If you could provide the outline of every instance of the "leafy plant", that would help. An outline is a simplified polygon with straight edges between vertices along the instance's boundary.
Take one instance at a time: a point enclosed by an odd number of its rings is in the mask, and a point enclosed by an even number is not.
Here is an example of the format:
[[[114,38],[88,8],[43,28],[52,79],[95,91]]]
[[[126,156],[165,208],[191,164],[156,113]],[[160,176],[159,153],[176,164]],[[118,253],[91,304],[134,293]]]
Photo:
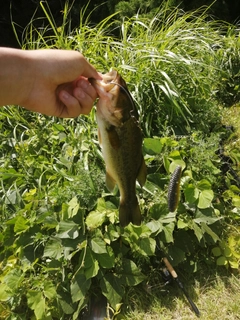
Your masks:
[[[55,36],[48,37],[44,31],[28,29],[30,39],[23,44],[23,48],[60,48],[81,50],[99,70],[104,71],[116,66],[128,83],[140,113],[140,118],[145,135],[143,150],[148,169],[147,181],[143,188],[136,186],[144,222],[139,226],[129,225],[123,229],[119,226],[118,213],[119,197],[117,189],[114,195],[107,192],[104,180],[104,164],[97,140],[97,130],[93,110],[89,116],[71,120],[44,117],[16,107],[0,108],[0,134],[2,143],[0,149],[1,206],[0,211],[0,318],[9,319],[79,319],[92,297],[105,296],[109,304],[107,309],[119,316],[127,296],[133,287],[143,288],[149,282],[152,268],[158,267],[163,255],[171,257],[173,266],[182,265],[186,270],[197,271],[201,263],[224,265],[234,268],[239,268],[239,228],[230,229],[228,233],[224,232],[228,222],[237,224],[239,220],[239,190],[221,170],[221,161],[217,153],[223,132],[218,122],[222,112],[214,100],[214,91],[219,85],[219,56],[211,46],[213,42],[222,45],[222,40],[227,46],[227,37],[223,37],[212,21],[206,22],[206,15],[183,14],[176,9],[168,16],[165,8],[151,20],[137,16],[123,21],[121,26],[121,39],[113,37],[108,31],[117,24],[112,22],[113,15],[95,26],[89,26],[87,18],[82,20],[80,28],[70,33],[65,28],[67,8],[64,12],[64,25],[60,28],[55,25],[47,8],[41,4]],[[167,203],[170,175],[179,164],[183,170],[180,185],[180,203],[174,212],[169,212]],[[231,151],[232,157],[238,159],[238,152]]]

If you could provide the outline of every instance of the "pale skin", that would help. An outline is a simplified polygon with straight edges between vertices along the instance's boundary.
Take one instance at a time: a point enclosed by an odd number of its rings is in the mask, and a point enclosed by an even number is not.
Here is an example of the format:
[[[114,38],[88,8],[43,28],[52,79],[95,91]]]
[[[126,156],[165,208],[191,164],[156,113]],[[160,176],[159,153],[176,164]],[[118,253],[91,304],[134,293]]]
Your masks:
[[[8,48],[0,48],[0,106],[9,105],[19,105],[31,111],[38,112],[50,116],[54,116],[66,118],[72,118],[80,115],[89,113],[97,97],[97,92],[87,79],[90,78],[101,79],[101,76],[91,64],[87,62],[83,55],[76,51],[47,49],[39,50],[24,50]]]

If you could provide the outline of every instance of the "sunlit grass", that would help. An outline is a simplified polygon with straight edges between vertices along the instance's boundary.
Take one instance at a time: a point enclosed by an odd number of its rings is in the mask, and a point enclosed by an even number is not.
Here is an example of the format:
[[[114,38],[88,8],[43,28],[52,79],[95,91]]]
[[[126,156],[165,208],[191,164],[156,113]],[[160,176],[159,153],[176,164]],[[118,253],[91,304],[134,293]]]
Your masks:
[[[176,8],[170,11],[167,7],[162,6],[153,18],[147,18],[137,15],[131,18],[126,18],[122,21],[116,20],[114,15],[108,17],[96,25],[90,23],[91,19],[84,9],[80,12],[80,27],[70,31],[69,7],[65,6],[62,25],[57,27],[46,3],[40,3],[49,25],[43,29],[34,29],[31,22],[26,30],[22,45],[25,49],[48,48],[57,48],[79,50],[101,72],[106,72],[111,68],[116,68],[126,80],[140,112],[140,117],[145,135],[153,135],[163,131],[167,126],[171,126],[175,133],[185,134],[193,130],[200,130],[207,133],[219,123],[221,116],[216,99],[216,94],[221,95],[223,80],[228,83],[231,64],[227,62],[226,57],[232,57],[231,53],[227,56],[226,47],[231,49],[236,58],[240,50],[236,40],[237,34],[233,26],[211,20],[203,9],[192,13],[185,13]]]

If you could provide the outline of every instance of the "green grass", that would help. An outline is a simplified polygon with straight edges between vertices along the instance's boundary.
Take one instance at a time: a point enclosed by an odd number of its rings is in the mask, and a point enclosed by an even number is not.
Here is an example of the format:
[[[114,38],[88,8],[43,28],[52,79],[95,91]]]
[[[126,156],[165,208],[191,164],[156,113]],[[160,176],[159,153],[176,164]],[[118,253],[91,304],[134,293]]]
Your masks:
[[[76,319],[92,297],[103,292],[116,311],[123,302],[117,319],[191,319],[196,318],[177,286],[164,286],[159,271],[159,262],[163,255],[158,249],[171,256],[179,276],[202,313],[202,319],[238,319],[240,283],[239,274],[230,272],[239,268],[240,258],[240,211],[240,199],[237,181],[229,170],[222,174],[222,164],[217,153],[221,140],[224,146],[224,153],[232,159],[232,169],[239,176],[239,115],[239,105],[229,108],[224,106],[235,104],[239,97],[239,40],[237,27],[211,20],[204,10],[192,13],[187,13],[162,7],[157,15],[152,18],[137,16],[118,22],[113,15],[94,26],[89,23],[90,19],[82,9],[80,27],[70,32],[69,7],[64,8],[62,26],[56,25],[46,4],[41,3],[49,28],[37,30],[30,23],[20,40],[23,49],[56,48],[80,50],[100,72],[108,71],[112,67],[116,68],[126,80],[140,113],[140,122],[145,137],[143,149],[148,169],[147,181],[143,189],[137,188],[144,220],[141,227],[129,226],[123,230],[118,225],[118,194],[109,194],[105,187],[105,168],[98,142],[94,108],[88,117],[84,116],[71,120],[45,117],[14,106],[0,108],[0,202],[0,319]],[[171,172],[180,163],[183,167],[180,204],[176,212],[169,215],[167,207],[167,190]],[[222,128],[222,124],[235,126],[236,130],[232,133]],[[146,290],[146,284],[153,287],[151,293]]]
[[[190,279],[179,275],[180,278],[189,295],[197,306],[201,314],[200,318],[208,320],[221,319],[231,320],[240,319],[240,308],[238,303],[240,296],[240,279],[239,274],[233,274],[222,271],[218,272],[206,268],[200,271],[194,278],[191,274]],[[176,283],[166,286],[162,286],[164,283],[159,280],[159,287],[152,290],[152,295],[145,293],[136,291],[133,295],[130,305],[136,307],[135,311],[131,312],[125,317],[122,319],[151,320],[167,320],[180,319],[185,320],[198,318],[192,310],[188,302],[179,288]]]

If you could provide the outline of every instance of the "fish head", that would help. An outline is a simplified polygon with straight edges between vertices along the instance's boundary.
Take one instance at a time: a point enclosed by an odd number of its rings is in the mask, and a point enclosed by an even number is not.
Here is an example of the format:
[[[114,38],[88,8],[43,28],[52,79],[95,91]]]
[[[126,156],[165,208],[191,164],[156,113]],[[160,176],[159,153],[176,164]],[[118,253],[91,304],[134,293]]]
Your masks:
[[[89,80],[97,92],[99,99],[97,103],[97,117],[100,117],[106,121],[111,125],[118,127],[128,120],[133,114],[137,119],[137,114],[133,100],[127,88],[126,83],[121,76],[116,70],[112,69],[107,73],[102,75],[102,80],[90,79]]]

